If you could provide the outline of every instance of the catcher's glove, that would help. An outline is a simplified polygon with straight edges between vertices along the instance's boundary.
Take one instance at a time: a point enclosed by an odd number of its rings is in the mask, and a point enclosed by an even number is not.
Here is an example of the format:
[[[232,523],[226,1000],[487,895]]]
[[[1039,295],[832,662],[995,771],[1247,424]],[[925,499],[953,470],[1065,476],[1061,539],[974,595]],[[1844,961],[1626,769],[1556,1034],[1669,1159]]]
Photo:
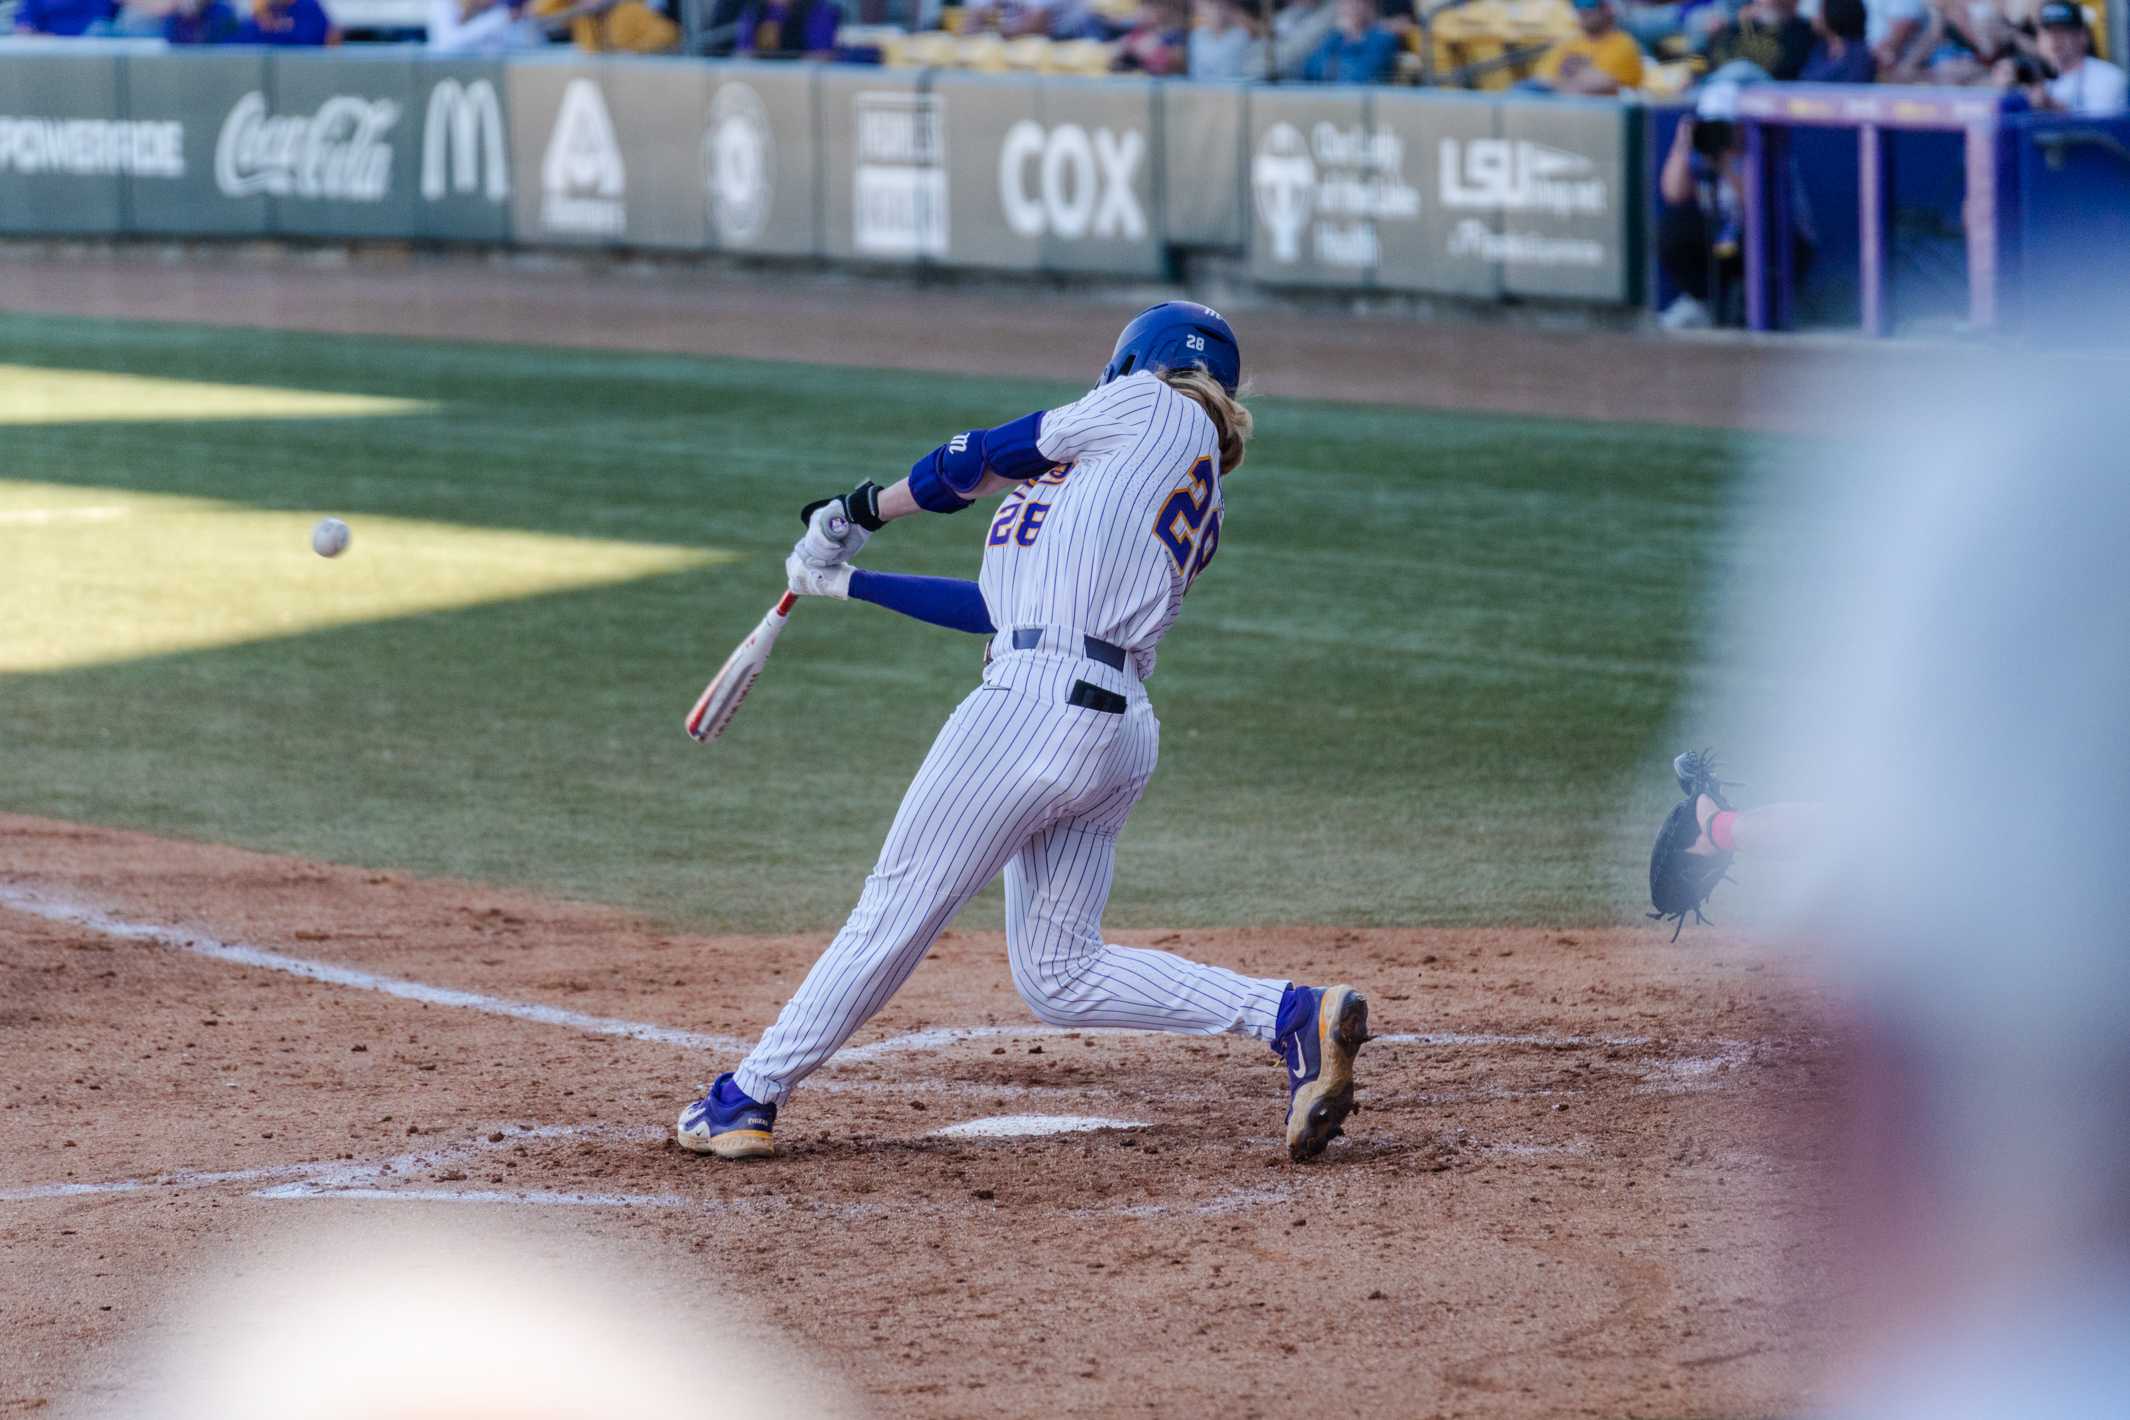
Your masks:
[[[1698,923],[1709,923],[1701,909],[1719,882],[1726,880],[1733,853],[1695,854],[1688,852],[1703,835],[1697,802],[1705,794],[1723,811],[1731,808],[1723,793],[1724,782],[1715,777],[1716,761],[1711,751],[1680,754],[1672,765],[1685,798],[1669,813],[1656,838],[1650,864],[1650,896],[1656,911],[1647,914],[1653,920],[1676,920],[1672,941],[1676,941],[1689,911]]]

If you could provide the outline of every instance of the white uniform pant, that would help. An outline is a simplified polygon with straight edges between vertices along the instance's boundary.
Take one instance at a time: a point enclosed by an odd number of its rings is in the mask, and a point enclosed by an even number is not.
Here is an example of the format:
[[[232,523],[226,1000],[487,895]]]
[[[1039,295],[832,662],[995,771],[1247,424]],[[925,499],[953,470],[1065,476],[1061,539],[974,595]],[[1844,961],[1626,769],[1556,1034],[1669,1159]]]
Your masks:
[[[1052,632],[1039,650],[996,653],[983,680],[945,723],[904,799],[855,909],[775,1022],[735,1072],[737,1086],[756,1101],[773,1104],[824,1062],[898,990],[961,907],[1004,869],[1009,963],[1015,986],[1040,1020],[1057,1026],[1134,1028],[1205,1034],[1233,1032],[1271,1041],[1286,981],[1251,978],[1159,951],[1105,945],[1099,922],[1113,881],[1115,839],[1149,781],[1157,760],[1159,724],[1135,676],[1050,646],[1078,641]],[[1128,702],[1122,714],[1067,704],[1074,683],[1083,680]]]

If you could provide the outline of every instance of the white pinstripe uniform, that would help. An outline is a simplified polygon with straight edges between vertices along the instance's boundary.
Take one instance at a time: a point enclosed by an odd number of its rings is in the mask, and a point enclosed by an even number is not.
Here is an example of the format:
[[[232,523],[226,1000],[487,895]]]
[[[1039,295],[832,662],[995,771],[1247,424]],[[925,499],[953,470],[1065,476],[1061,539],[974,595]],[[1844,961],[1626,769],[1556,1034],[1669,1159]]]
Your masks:
[[[1010,968],[1015,985],[1039,1019],[1055,1025],[1244,1034],[1271,1041],[1286,981],[1254,979],[1158,951],[1105,945],[1099,920],[1113,881],[1115,840],[1155,769],[1160,728],[1141,684],[1190,584],[1218,546],[1221,505],[1217,434],[1204,410],[1151,375],[1121,378],[1042,418],[1038,450],[1060,467],[1010,492],[989,521],[980,584],[996,634],[983,681],[948,718],[905,796],[856,908],[774,1024],[735,1072],[735,1084],[757,1102],[777,1103],[890,999],[962,906],[1003,869]],[[1122,714],[1067,703],[1079,682],[1122,699]],[[1126,650],[1123,669],[1086,655],[1087,636]]]

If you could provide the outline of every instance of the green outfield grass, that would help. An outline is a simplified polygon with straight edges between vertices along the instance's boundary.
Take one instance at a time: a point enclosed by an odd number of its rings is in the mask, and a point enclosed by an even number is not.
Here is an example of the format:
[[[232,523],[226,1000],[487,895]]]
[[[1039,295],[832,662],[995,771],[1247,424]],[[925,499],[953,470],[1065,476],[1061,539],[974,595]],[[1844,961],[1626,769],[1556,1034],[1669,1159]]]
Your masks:
[[[362,864],[525,884],[721,929],[821,927],[841,917],[937,724],[976,678],[979,642],[858,605],[804,604],[732,733],[708,751],[685,739],[679,722],[709,672],[779,590],[798,504],[869,475],[888,480],[943,435],[1073,396],[1064,385],[765,364],[0,316],[0,362],[418,401],[353,415],[238,418],[0,423],[0,492],[12,481],[216,500],[253,511],[348,517],[355,550],[260,591],[256,517],[168,521],[189,554],[156,598],[219,623],[236,596],[301,603],[312,573],[380,578],[420,606],[455,528],[597,539],[599,547],[697,550],[678,570],[467,605],[439,592],[435,608],[340,624],[141,656],[122,613],[144,573],[138,537],[71,535],[87,568],[56,611],[0,518],[0,596],[12,616],[63,617],[70,665],[0,674],[0,809],[120,825]],[[1262,401],[1259,444],[1231,484],[1223,549],[1164,646],[1150,689],[1164,724],[1163,768],[1124,840],[1111,924],[1595,922],[1623,916],[1641,896],[1642,815],[1664,799],[1663,731],[1686,677],[1697,585],[1717,544],[1723,499],[1749,441],[1715,432]],[[894,525],[862,559],[881,568],[974,576],[982,514]],[[398,567],[365,518],[419,522],[430,556]]]

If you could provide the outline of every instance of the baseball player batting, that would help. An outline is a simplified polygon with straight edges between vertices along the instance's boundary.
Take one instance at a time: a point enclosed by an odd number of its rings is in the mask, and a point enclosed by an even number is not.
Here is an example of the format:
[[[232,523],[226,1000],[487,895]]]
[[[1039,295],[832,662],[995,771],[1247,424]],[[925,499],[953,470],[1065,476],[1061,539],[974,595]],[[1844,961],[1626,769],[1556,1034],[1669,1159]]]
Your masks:
[[[1142,685],[1191,585],[1213,560],[1223,531],[1222,478],[1241,464],[1253,419],[1237,398],[1241,352],[1228,322],[1206,306],[1172,301],[1148,309],[1125,327],[1095,389],[1072,404],[956,436],[916,461],[908,477],[885,490],[872,482],[804,509],[807,530],[785,563],[792,594],[868,601],[929,623],[991,637],[982,681],[947,719],[905,796],[853,912],[754,1050],[678,1118],[679,1145],[730,1160],[769,1156],[778,1107],[894,995],[964,904],[1003,870],[1011,979],[1036,1016],[1049,1025],[1251,1035],[1283,1054],[1288,1073],[1287,1150],[1296,1161],[1321,1154],[1353,1108],[1355,1055],[1367,1036],[1367,1000],[1351,986],[1308,987],[1104,942],[1099,923],[1113,880],[1116,839],[1154,772],[1160,728]],[[980,581],[902,576],[853,568],[849,561],[884,523],[922,512],[950,516],[1005,493],[984,527]]]

